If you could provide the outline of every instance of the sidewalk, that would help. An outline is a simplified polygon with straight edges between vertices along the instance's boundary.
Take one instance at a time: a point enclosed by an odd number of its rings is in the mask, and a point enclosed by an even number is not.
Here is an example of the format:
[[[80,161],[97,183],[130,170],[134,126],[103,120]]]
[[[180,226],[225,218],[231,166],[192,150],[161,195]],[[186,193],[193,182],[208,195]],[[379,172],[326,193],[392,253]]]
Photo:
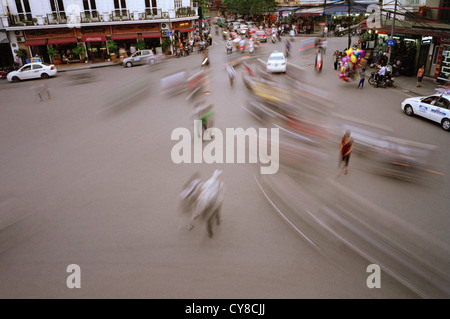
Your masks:
[[[397,88],[409,91],[420,96],[430,95],[435,93],[435,89],[439,85],[434,78],[424,76],[421,83],[421,87],[417,88],[417,77],[413,76],[400,76],[394,78],[394,83]]]

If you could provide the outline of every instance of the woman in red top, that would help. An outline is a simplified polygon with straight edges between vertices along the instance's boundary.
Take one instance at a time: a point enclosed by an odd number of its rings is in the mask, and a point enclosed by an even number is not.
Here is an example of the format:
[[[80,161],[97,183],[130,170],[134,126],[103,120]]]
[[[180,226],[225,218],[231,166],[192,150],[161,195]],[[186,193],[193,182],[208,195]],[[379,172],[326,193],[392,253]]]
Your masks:
[[[339,177],[341,169],[344,167],[344,173],[347,174],[348,172],[348,167],[349,161],[353,146],[353,141],[350,137],[350,133],[351,132],[347,131],[346,132],[342,139],[340,143],[340,149],[342,165],[340,165],[337,176],[338,175]]]

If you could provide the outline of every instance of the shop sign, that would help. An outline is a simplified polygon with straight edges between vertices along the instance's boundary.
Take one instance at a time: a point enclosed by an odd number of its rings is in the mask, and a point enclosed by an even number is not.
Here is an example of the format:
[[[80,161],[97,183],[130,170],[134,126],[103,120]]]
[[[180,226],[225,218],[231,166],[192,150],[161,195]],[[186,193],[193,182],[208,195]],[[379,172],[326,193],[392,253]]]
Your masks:
[[[433,36],[422,36],[421,44],[424,45],[433,43],[432,42]]]
[[[389,46],[395,46],[396,42],[396,40],[390,39],[386,41],[386,45]]]
[[[172,29],[175,30],[186,29],[192,27],[192,23],[190,21],[188,22],[176,22],[172,23]]]
[[[438,42],[442,44],[450,44],[450,38],[443,37],[439,37],[441,38],[438,38]]]

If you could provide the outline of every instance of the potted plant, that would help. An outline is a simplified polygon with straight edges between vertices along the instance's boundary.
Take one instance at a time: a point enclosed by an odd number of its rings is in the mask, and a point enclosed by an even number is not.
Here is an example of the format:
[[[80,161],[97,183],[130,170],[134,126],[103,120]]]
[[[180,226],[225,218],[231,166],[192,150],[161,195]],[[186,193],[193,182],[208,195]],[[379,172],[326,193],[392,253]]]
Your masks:
[[[55,56],[59,54],[59,51],[54,47],[50,47],[47,52],[51,60],[51,61],[55,62],[53,61],[54,57]],[[56,62],[55,64],[57,64]]]
[[[109,53],[115,53],[119,48],[116,42],[112,40],[108,41],[107,40],[106,46],[108,50]]]
[[[24,64],[25,60],[28,56],[27,51],[24,49],[17,49],[19,50],[14,50],[15,54],[16,52],[17,57],[21,59],[23,64]]]
[[[139,50],[143,50],[146,48],[146,44],[145,41],[138,41],[136,44],[136,49]]]
[[[78,45],[73,50],[74,54],[78,55],[80,59],[81,62],[82,60],[81,56],[85,54],[86,52],[86,47],[85,49],[84,45],[80,44]]]
[[[169,50],[172,43],[172,42],[169,37],[165,37],[161,45],[162,51],[166,54],[167,54]]]

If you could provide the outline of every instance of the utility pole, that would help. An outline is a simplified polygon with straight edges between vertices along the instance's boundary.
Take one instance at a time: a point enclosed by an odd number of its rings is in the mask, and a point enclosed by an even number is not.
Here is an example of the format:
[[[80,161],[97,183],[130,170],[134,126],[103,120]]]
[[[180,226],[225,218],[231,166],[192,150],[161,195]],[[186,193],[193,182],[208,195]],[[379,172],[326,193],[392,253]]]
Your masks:
[[[394,31],[396,15],[397,5],[397,0],[395,0],[394,12],[392,24],[391,34],[390,39],[393,40]],[[387,62],[389,65],[391,58],[391,54],[393,47],[394,46],[390,46],[389,51],[388,58],[388,62]]]
[[[350,1],[352,0],[347,0],[348,6],[348,45],[347,49],[350,49],[351,45],[351,33],[350,28],[351,12]]]

